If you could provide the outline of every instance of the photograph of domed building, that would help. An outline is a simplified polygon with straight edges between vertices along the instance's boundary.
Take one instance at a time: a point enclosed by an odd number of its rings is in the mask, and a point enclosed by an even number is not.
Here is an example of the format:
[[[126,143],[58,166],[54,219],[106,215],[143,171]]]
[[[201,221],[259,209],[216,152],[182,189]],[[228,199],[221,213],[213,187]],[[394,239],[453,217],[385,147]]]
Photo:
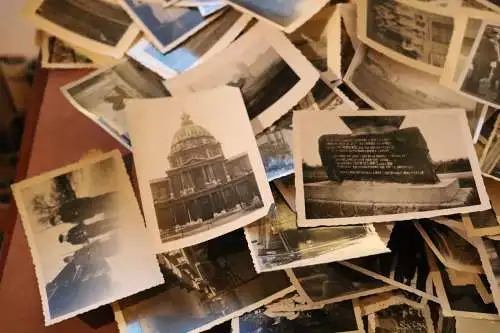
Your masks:
[[[222,143],[207,130],[194,122],[188,114],[184,113],[181,116],[181,127],[174,133],[170,146],[170,151],[167,157],[170,168],[165,171],[166,176],[158,179],[151,180],[150,184],[154,205],[162,242],[171,241],[195,234],[233,221],[238,218],[264,206],[248,153],[244,152],[230,157],[225,156]]]

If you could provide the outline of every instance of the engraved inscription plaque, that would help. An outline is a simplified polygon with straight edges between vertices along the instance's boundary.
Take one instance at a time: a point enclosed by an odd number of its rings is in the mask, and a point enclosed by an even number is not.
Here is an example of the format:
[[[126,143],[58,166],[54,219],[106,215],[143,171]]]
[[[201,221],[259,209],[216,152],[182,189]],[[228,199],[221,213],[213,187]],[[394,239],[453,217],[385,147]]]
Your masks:
[[[382,133],[366,134],[338,135],[332,134],[324,135],[319,138],[319,151],[322,162],[329,179],[336,181],[350,180],[426,184],[433,184],[439,181],[432,161],[430,157],[426,141],[418,128],[414,127],[400,130],[395,130]]]

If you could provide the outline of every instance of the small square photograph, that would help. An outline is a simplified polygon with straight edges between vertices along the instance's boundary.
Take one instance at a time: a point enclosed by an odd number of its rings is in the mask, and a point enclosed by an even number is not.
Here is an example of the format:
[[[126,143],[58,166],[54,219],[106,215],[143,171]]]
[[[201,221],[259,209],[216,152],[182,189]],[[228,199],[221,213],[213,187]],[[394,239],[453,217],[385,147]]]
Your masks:
[[[42,67],[47,68],[96,68],[99,66],[90,59],[76,50],[65,42],[56,37],[43,34],[41,51]]]
[[[222,52],[193,69],[165,81],[164,84],[173,96],[210,89],[225,85],[239,88],[243,96],[248,116],[251,121],[253,130],[256,136],[288,112],[312,89],[320,77],[318,72],[315,68],[293,45],[279,30],[271,29],[264,23],[258,23]]]
[[[164,78],[167,79],[194,67],[226,48],[243,30],[251,20],[250,16],[242,14],[234,10],[227,10],[217,19],[212,21],[169,52],[162,53],[152,44],[147,39],[143,38],[132,47],[126,54],[131,57],[148,68]]]
[[[264,333],[287,332],[303,332],[326,333],[364,333],[360,310],[356,300],[349,300],[343,302],[328,304],[321,308],[314,309],[297,312],[284,313],[282,316],[272,316],[267,313],[267,308],[263,307],[239,317],[233,319],[231,324],[233,333]]]
[[[133,42],[139,33],[139,29],[134,25],[132,20],[120,5],[112,1],[100,0],[88,0],[84,1],[78,0],[28,0],[20,14],[37,27],[51,35],[66,41],[71,41],[72,45],[117,58],[121,58]]]
[[[46,325],[51,325],[61,321],[162,283],[163,279],[154,256],[154,250],[144,227],[144,222],[127,173],[119,152],[114,151],[94,158],[87,158],[75,164],[40,175],[13,185],[13,192],[28,240],[35,267]]]
[[[273,185],[272,189],[275,202],[275,211],[270,215],[246,227],[245,233],[257,272],[269,271],[316,264],[344,260],[387,252],[386,245],[379,236],[372,225],[308,228],[297,228],[296,215],[289,207]]]
[[[120,0],[119,2],[127,13],[144,32],[145,35],[158,50],[162,53],[166,53],[174,48],[219,16],[221,11],[208,17],[204,17],[200,11],[195,7],[164,6],[164,4],[150,3],[140,0]]]
[[[412,110],[373,112],[362,114],[358,112],[315,112],[311,111],[295,112],[293,121],[294,143],[296,199],[299,227],[307,227],[397,221],[487,210],[490,206],[464,111],[459,109],[437,110]],[[444,123],[448,125],[445,129],[440,125]]]
[[[454,27],[454,20],[452,14],[445,8],[441,8],[437,6],[431,6],[416,1],[410,2],[398,0],[359,0],[358,5],[358,29],[359,39],[370,47],[394,59],[417,69],[436,75],[440,75],[445,64]]]
[[[134,147],[134,158],[144,211],[148,227],[154,236],[159,251],[168,251],[203,242],[249,224],[267,215],[273,202],[273,198],[255,139],[250,126],[241,94],[237,88],[223,86],[210,90],[170,98],[127,101],[127,118]]]
[[[285,272],[279,271],[259,274],[254,270],[251,257],[245,241],[242,228],[204,243],[156,255],[165,279],[165,284],[117,302],[115,308],[115,316],[121,333],[180,332],[202,332],[231,319],[264,306],[293,292],[294,288]]]
[[[375,278],[359,272],[343,265],[339,263],[328,263],[319,265],[304,267],[300,267],[287,270],[291,280],[300,296],[304,298],[308,304],[321,305],[355,299],[361,297],[380,293],[396,289],[396,287],[387,284]]]
[[[84,77],[60,88],[63,94],[76,109],[95,122],[127,148],[131,150],[130,136],[124,113],[125,105],[125,99],[134,98],[158,98],[170,95],[162,84],[161,77],[131,59],[125,59],[115,64],[95,71]]]
[[[228,0],[227,2],[238,10],[248,13],[257,18],[271,24],[287,33],[291,33],[307,21],[324,7],[328,4],[329,0],[268,0],[264,1],[258,0]]]

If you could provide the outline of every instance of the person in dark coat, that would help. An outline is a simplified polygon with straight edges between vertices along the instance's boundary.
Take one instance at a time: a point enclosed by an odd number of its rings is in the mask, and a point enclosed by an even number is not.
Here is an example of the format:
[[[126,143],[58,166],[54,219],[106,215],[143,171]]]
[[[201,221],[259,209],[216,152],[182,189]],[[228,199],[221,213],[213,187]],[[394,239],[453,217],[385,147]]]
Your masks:
[[[96,237],[101,236],[113,230],[115,226],[115,219],[105,219],[103,220],[97,221],[89,224],[81,223],[77,225],[70,229],[66,235],[60,234],[59,237],[59,243],[67,242],[73,245],[79,245],[88,244],[92,238]]]
[[[82,223],[85,219],[89,219],[98,214],[107,212],[112,209],[117,199],[117,192],[111,192],[93,197],[86,197],[76,198],[63,203],[59,208],[58,212],[61,220],[65,223]]]

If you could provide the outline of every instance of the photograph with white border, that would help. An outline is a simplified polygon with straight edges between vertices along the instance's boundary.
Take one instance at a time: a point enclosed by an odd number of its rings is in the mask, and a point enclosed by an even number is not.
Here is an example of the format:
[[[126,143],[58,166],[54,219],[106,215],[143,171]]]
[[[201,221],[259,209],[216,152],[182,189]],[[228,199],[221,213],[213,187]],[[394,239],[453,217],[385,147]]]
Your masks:
[[[147,38],[161,53],[165,53],[171,50],[208,24],[219,17],[223,13],[220,11],[213,14],[208,17],[204,17],[196,7],[186,7],[168,6],[166,7],[161,4],[146,3],[141,0],[118,0],[121,6],[141,29]]]
[[[490,205],[481,174],[464,110],[454,109],[428,110],[375,111],[367,113],[351,112],[321,112],[307,111],[295,112],[293,120],[296,200],[299,227],[306,227],[357,224],[405,220],[479,211],[489,209]],[[443,122],[447,124],[446,130],[442,126]]]
[[[462,215],[463,221],[467,235],[474,237],[488,236],[500,234],[500,222],[498,217],[493,209],[489,209],[489,210],[471,213]]]
[[[474,238],[473,240],[478,250],[485,274],[487,278],[491,288],[493,297],[497,310],[500,309],[500,239],[496,239],[487,237],[481,238]]]
[[[366,225],[331,227],[307,228],[297,228],[296,215],[289,207],[277,189],[273,185],[272,189],[276,207],[274,212],[256,222],[245,227],[245,234],[254,263],[257,272],[271,271],[344,260],[377,254],[389,251],[384,243],[378,235],[373,225]]]
[[[319,78],[319,73],[315,68],[293,45],[284,34],[277,30],[271,29],[264,23],[258,23],[223,51],[195,68],[165,81],[164,84],[173,96],[180,94],[205,90],[224,85],[237,87],[241,90],[254,133],[257,134],[272,124],[295,106],[313,87]]]
[[[76,109],[95,122],[127,148],[131,150],[130,138],[125,116],[125,99],[134,98],[156,98],[169,96],[168,92],[162,84],[162,80],[158,75],[131,59],[127,59],[93,72],[83,77],[60,88],[63,94]]]
[[[284,31],[286,33],[291,33],[302,25],[328,4],[329,0],[268,0],[264,1],[258,0],[226,0],[227,3],[238,10],[249,14]]]
[[[159,252],[169,251],[206,241],[247,225],[267,215],[274,202],[256,142],[250,126],[240,91],[233,87],[222,86],[214,89],[175,97],[126,101],[126,113],[134,149],[134,158],[145,217]]]
[[[98,68],[99,66],[90,59],[65,42],[53,36],[42,33],[41,60],[42,66],[43,68],[64,69]]]
[[[106,0],[69,0],[65,1],[53,0],[28,0],[20,15],[38,28],[65,41],[70,41],[72,45],[116,58],[121,58],[136,38],[140,31],[120,5]]]
[[[254,310],[294,292],[294,288],[285,272],[280,271],[258,274],[254,269],[251,257],[244,238],[243,231],[240,229],[200,244],[158,255],[159,264],[165,279],[165,284],[115,303],[115,316],[121,333],[180,332],[202,332],[233,318]]]
[[[143,38],[132,47],[126,54],[131,57],[148,68],[166,79],[188,70],[194,67],[225,49],[240,34],[250,21],[252,17],[240,13],[234,10],[226,10],[218,19],[211,22],[172,50],[165,53],[160,52],[154,45],[150,43],[147,39]]]
[[[361,42],[395,60],[399,61],[417,69],[436,75],[440,75],[445,64],[449,46],[454,28],[453,14],[443,8],[436,6],[429,6],[418,1],[396,0],[358,0],[358,37]]]
[[[144,222],[119,150],[108,153],[89,157],[78,162],[17,183],[12,186],[14,196],[28,241],[34,263],[46,326],[59,322],[162,283],[163,279],[154,255],[154,250],[144,226]]]

